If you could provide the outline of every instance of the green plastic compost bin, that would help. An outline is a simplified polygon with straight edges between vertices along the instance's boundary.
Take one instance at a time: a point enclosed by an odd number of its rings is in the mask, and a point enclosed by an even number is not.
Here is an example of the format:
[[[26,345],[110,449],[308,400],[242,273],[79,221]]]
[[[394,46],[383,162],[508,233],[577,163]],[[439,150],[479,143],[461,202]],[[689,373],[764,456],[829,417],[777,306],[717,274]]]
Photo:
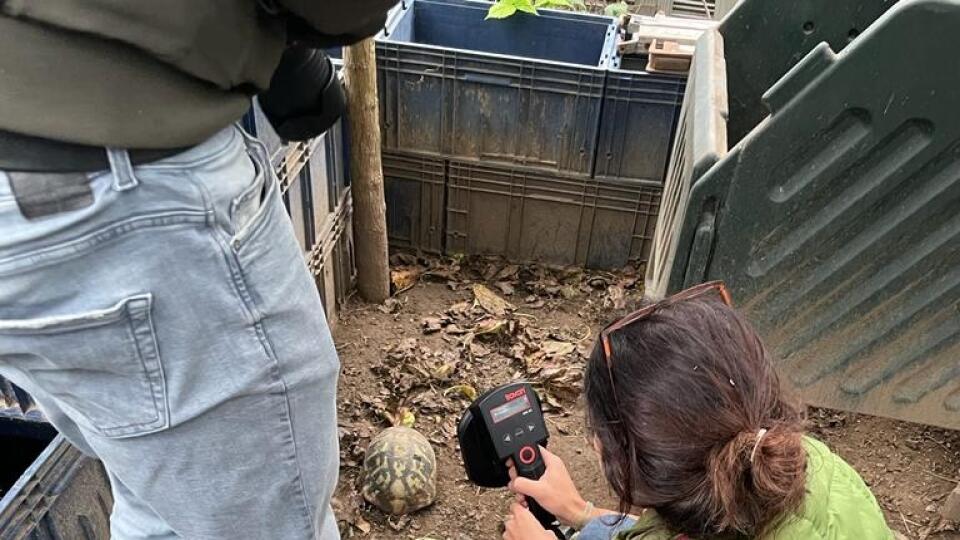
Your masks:
[[[736,7],[716,31],[706,34],[698,44],[670,166],[646,285],[659,296],[708,279],[726,280],[738,304],[763,333],[783,375],[810,403],[960,429],[960,182],[960,76],[955,35],[960,23],[960,2],[953,0],[916,0],[905,2],[846,0],[746,0]]]
[[[113,502],[107,475],[98,461],[85,456],[59,436],[51,425],[46,423],[29,396],[5,380],[0,378],[0,447],[2,454],[0,461],[0,539],[61,540],[87,539],[92,540],[107,540],[109,536],[109,517]]]

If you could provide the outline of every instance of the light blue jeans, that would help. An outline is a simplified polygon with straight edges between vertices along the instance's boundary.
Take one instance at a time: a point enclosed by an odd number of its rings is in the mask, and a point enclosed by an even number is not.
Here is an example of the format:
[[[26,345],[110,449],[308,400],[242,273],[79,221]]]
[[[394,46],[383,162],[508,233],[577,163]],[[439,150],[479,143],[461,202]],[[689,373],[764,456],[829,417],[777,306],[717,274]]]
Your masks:
[[[116,496],[110,525],[114,539],[335,539],[340,537],[329,505],[339,469],[335,395],[339,364],[319,296],[282,205],[278,187],[263,146],[232,126],[182,154],[134,169],[125,151],[110,150],[111,170],[89,175],[92,203],[26,220],[13,194],[11,175],[0,171],[0,374],[32,394],[50,421],[78,448],[104,461]]]

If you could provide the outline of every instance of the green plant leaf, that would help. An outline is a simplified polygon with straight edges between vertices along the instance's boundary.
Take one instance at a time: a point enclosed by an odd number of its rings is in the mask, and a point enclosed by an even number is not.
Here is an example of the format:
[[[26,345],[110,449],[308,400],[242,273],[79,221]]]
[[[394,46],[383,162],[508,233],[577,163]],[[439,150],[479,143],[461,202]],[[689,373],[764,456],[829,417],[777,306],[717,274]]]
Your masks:
[[[537,10],[533,3],[529,0],[512,0],[517,10],[520,11],[536,15],[538,14]]]
[[[617,17],[621,17],[629,12],[629,6],[623,1],[616,3],[607,5],[605,9],[605,14],[608,16]]]
[[[559,9],[571,11],[586,11],[586,3],[582,0],[537,0],[533,5],[537,8]]]
[[[500,0],[491,6],[485,19],[504,19],[516,14],[517,9],[512,0]]]
[[[537,0],[533,5],[537,8],[552,8],[573,9],[573,4],[571,0]]]

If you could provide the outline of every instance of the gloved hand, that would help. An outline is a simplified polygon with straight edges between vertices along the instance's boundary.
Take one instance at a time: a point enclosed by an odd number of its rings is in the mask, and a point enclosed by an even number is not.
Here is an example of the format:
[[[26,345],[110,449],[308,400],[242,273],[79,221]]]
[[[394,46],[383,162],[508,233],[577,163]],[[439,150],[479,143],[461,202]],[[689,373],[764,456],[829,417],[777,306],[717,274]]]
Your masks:
[[[285,140],[304,141],[324,133],[338,121],[346,109],[346,95],[329,57],[324,51],[297,43],[286,50],[271,80],[270,88],[258,97],[261,108],[279,136]]]

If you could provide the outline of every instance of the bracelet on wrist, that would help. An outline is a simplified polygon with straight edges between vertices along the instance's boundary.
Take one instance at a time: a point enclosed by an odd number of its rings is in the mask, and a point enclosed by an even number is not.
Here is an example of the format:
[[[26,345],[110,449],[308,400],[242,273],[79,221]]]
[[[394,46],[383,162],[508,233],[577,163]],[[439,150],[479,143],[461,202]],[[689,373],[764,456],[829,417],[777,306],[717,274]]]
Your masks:
[[[591,519],[594,509],[594,503],[588,501],[585,506],[583,511],[579,519],[575,525],[576,530],[583,529]]]

